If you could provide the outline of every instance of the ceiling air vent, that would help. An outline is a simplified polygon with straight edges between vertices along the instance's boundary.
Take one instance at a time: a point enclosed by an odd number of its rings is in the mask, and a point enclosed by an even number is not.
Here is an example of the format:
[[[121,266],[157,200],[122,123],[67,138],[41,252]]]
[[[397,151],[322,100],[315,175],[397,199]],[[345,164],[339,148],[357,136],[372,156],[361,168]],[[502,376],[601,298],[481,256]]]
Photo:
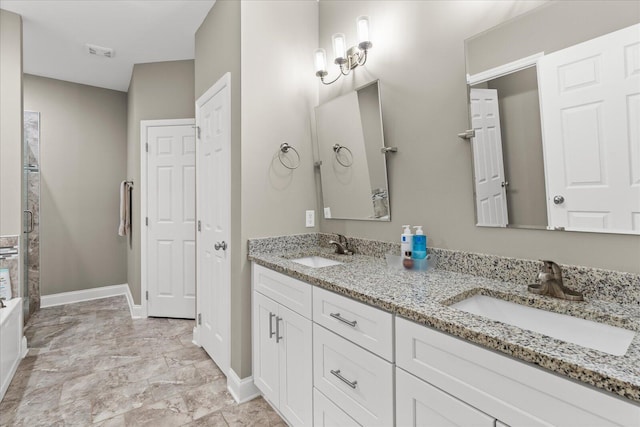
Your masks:
[[[111,58],[114,56],[114,51],[112,48],[108,48],[90,44],[85,45],[87,53],[91,55],[100,56],[104,57]]]

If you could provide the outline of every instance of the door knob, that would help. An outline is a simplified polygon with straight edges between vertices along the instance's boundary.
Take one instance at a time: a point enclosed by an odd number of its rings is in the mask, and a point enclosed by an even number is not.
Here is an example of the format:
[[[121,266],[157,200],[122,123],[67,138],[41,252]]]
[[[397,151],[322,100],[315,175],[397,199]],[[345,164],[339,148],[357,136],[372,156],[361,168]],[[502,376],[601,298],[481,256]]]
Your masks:
[[[221,241],[223,242],[218,242],[214,244],[214,249],[217,250],[221,250],[219,249],[225,250],[227,249],[227,245],[225,241]]]
[[[558,205],[564,203],[565,200],[563,196],[561,195],[555,195],[553,199],[554,204]]]
[[[509,182],[507,181],[505,181],[501,183],[501,187],[504,188],[509,186]]]

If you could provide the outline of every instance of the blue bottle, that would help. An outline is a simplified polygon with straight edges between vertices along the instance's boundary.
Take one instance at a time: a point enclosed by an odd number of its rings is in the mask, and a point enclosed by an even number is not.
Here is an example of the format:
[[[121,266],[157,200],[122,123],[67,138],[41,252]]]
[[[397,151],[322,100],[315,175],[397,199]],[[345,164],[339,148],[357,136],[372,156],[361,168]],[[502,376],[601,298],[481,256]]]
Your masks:
[[[416,231],[413,237],[413,245],[412,258],[417,259],[425,259],[427,255],[427,250],[426,241],[427,239],[422,229],[422,226],[415,226]]]

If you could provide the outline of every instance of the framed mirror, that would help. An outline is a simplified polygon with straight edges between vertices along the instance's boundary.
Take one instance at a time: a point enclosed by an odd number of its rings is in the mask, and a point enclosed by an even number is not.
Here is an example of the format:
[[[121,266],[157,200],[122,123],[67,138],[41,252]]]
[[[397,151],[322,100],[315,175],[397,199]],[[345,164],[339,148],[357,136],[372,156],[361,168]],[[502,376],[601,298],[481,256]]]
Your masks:
[[[526,228],[632,234],[640,234],[640,11],[636,2],[616,1],[551,1],[539,7],[465,41],[465,47],[471,128],[475,134],[471,139],[474,175],[474,193],[477,226]]]
[[[319,160],[315,163],[320,170],[324,215],[324,219],[347,219],[381,221],[390,221],[389,194],[384,143],[379,83],[377,80],[355,90],[316,107],[317,145]]]

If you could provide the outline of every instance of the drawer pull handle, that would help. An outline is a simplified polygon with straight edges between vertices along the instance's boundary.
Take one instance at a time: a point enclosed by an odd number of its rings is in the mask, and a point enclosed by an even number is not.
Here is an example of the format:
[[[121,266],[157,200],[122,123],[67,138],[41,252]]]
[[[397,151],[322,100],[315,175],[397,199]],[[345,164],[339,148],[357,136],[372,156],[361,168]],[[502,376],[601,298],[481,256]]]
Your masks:
[[[352,327],[354,327],[357,325],[357,321],[351,321],[347,320],[342,317],[341,317],[340,313],[330,313],[330,316]]]
[[[352,382],[347,379],[343,376],[341,375],[341,371],[339,370],[330,370],[331,375],[332,374],[353,389],[356,389],[357,385],[357,381]]]
[[[276,315],[270,312],[269,315],[269,338],[272,338],[275,334],[275,332],[273,330],[273,323],[272,321],[275,316],[276,318]]]
[[[276,343],[279,343],[283,338],[284,337],[280,336],[280,330],[279,326],[280,322],[282,319],[281,317],[276,317]]]

